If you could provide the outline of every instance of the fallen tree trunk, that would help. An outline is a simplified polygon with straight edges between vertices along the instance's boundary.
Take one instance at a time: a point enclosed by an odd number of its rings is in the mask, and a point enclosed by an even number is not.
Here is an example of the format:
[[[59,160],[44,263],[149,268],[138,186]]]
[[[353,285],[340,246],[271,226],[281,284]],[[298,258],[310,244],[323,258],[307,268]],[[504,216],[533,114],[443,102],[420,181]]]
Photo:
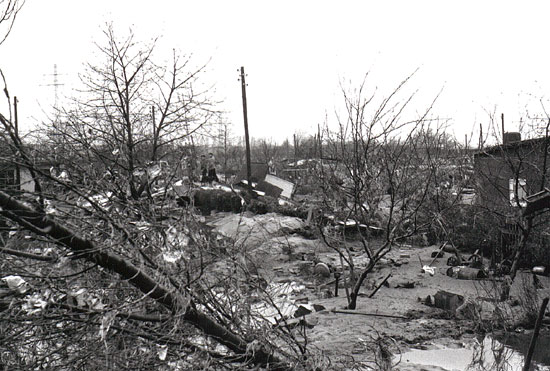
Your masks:
[[[153,299],[175,313],[184,310],[184,319],[206,334],[228,348],[236,354],[244,356],[245,361],[275,370],[291,370],[289,366],[273,354],[261,349],[256,349],[252,352],[247,351],[247,342],[203,313],[197,310],[190,299],[183,293],[176,295],[157,283],[154,279],[127,260],[120,256],[104,251],[89,241],[78,236],[46,215],[36,211],[2,191],[0,191],[0,215],[5,217],[17,223],[22,227],[40,235],[49,237],[57,243],[65,246],[75,253],[76,257],[85,259],[119,275],[147,296]]]

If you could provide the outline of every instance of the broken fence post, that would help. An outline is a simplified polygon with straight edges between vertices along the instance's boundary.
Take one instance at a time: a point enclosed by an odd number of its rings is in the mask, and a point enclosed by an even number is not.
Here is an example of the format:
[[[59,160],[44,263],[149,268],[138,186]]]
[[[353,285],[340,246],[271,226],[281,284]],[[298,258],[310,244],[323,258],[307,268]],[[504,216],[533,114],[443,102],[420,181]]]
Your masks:
[[[439,256],[439,255],[443,250],[446,245],[447,245],[447,240],[440,248],[438,252],[433,259],[429,265],[430,266],[432,266],[435,261],[436,261]]]
[[[341,276],[340,272],[334,272],[335,282],[335,292],[334,296],[336,297],[338,296],[339,280],[340,276]]]
[[[421,258],[419,254],[417,255],[420,263],[420,264],[421,269],[424,265]]]

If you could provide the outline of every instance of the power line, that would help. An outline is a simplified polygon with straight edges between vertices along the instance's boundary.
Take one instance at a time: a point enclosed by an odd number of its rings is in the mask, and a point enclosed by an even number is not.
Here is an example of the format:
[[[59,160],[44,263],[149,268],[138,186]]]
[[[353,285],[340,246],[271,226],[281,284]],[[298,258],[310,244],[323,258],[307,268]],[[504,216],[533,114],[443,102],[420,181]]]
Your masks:
[[[54,90],[54,109],[57,113],[58,109],[58,104],[59,96],[58,91],[59,86],[63,86],[64,84],[59,82],[59,75],[58,71],[57,64],[54,64],[53,69],[53,74],[49,74],[44,76],[53,76],[53,81],[52,83],[41,85],[44,86],[53,86]]]

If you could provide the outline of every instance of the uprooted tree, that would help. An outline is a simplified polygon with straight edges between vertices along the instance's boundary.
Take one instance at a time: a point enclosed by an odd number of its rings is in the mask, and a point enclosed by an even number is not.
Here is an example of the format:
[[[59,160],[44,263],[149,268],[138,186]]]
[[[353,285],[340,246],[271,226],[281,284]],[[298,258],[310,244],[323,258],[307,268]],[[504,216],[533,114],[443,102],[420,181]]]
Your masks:
[[[336,132],[327,126],[324,131],[322,151],[325,159],[319,172],[326,196],[327,207],[339,210],[341,219],[349,221],[359,229],[367,225],[376,226],[383,239],[372,239],[361,237],[363,248],[369,259],[368,265],[356,273],[353,258],[344,240],[338,238],[330,242],[325,235],[325,240],[338,251],[350,270],[349,282],[353,284],[348,299],[348,308],[355,309],[359,292],[365,279],[375,266],[396,244],[416,235],[429,232],[441,217],[459,199],[452,194],[449,173],[454,174],[454,189],[461,187],[466,177],[463,166],[459,165],[464,154],[460,147],[446,134],[440,120],[430,118],[432,104],[424,112],[418,113],[409,109],[415,93],[404,96],[409,76],[388,97],[377,100],[375,95],[367,95],[365,81],[355,92],[344,91],[345,113],[337,117],[338,126]]]
[[[253,365],[273,369],[296,369],[316,362],[306,345],[283,326],[275,327],[260,313],[243,309],[251,296],[269,303],[269,294],[253,285],[250,274],[232,254],[238,254],[238,248],[214,235],[198,221],[193,211],[176,205],[171,185],[178,174],[178,156],[167,157],[191,134],[197,134],[215,112],[209,101],[200,99],[191,84],[200,69],[187,73],[176,57],[167,71],[151,63],[152,49],[137,49],[132,36],[119,42],[108,27],[107,46],[100,48],[106,58],[103,66],[89,66],[92,74],[84,82],[89,94],[86,100],[79,99],[73,108],[60,111],[52,124],[53,129],[31,141],[22,139],[15,128],[12,114],[0,114],[2,149],[3,170],[16,167],[21,171],[23,188],[18,184],[0,189],[0,244],[2,280],[0,290],[0,363],[8,369],[62,368],[85,369],[122,369],[241,368]]]

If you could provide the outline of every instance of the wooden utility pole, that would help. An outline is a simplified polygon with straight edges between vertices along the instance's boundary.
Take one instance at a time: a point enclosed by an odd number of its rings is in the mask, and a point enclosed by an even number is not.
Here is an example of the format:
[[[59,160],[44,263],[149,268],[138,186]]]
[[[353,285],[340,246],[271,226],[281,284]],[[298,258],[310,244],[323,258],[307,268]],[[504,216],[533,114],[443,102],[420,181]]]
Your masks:
[[[17,109],[18,100],[16,96],[15,95],[13,100],[14,110],[14,130],[17,140],[19,140],[19,135],[18,116],[18,107]],[[16,160],[16,172],[15,176],[16,184],[17,189],[20,189],[21,184],[20,180],[20,170],[19,165],[17,159]]]
[[[18,113],[17,108],[18,100],[16,96],[15,95],[13,100],[14,110],[14,125],[15,133],[18,137],[19,134],[18,129]]]
[[[483,147],[483,127],[481,122],[480,125],[480,134],[478,148],[480,151]]]
[[[318,132],[317,136],[318,138],[319,154],[319,158],[322,166],[323,152],[322,145],[322,141],[320,125],[318,123]]]
[[[251,169],[250,148],[249,137],[248,124],[247,111],[246,88],[245,75],[243,66],[240,70],[241,76],[242,97],[243,103],[243,112],[245,133],[246,157],[247,175],[247,179],[248,187],[252,190],[251,175]]]
[[[294,148],[294,161],[296,164],[297,158],[297,140],[296,133],[293,134]]]
[[[501,122],[502,130],[503,140],[503,144],[505,144],[505,138],[504,140],[505,134],[504,118],[504,114],[502,112],[501,117]]]

